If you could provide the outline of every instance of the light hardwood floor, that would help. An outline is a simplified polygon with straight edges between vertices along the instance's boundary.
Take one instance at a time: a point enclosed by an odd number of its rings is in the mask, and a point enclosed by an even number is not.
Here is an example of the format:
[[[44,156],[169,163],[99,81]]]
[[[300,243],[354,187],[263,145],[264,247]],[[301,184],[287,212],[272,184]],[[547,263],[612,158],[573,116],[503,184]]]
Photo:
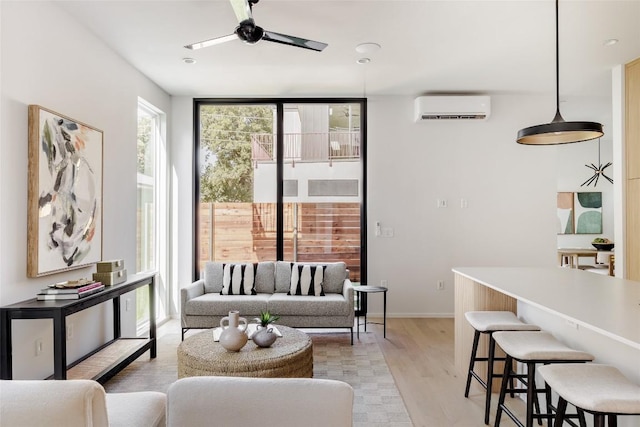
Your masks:
[[[421,319],[387,319],[387,338],[383,339],[382,326],[376,325],[367,325],[368,333],[374,332],[415,427],[477,427],[484,426],[484,391],[474,379],[469,398],[463,397],[466,377],[457,373],[454,366],[454,320],[437,318]],[[521,416],[524,408],[522,401],[509,399],[508,406]],[[494,391],[490,423],[493,424],[496,404],[498,397]],[[501,424],[505,426],[514,425],[507,417]],[[376,321],[381,319],[368,319]]]

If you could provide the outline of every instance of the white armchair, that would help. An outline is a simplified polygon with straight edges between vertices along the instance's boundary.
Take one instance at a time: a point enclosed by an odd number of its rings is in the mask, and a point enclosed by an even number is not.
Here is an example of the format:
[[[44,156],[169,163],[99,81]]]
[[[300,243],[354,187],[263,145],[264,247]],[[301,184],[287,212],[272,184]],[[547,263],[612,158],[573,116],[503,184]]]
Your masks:
[[[62,427],[159,427],[166,425],[166,394],[158,392],[107,393],[98,382],[90,380],[0,380],[0,426],[29,427],[35,426]]]
[[[305,378],[268,378],[206,377],[184,377],[171,385],[167,393],[167,427],[202,427],[206,426],[243,427],[256,425],[286,427],[352,427],[353,390],[350,385],[341,381]]]

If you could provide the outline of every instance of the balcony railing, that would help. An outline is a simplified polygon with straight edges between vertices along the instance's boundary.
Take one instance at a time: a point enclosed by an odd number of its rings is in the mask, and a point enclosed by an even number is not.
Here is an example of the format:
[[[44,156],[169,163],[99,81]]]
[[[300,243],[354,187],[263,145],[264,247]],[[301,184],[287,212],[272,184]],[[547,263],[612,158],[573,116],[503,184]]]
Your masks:
[[[334,160],[360,159],[360,132],[341,132],[309,133],[284,133],[284,161],[289,163],[302,162],[330,162]],[[251,136],[252,142],[252,161],[256,164],[263,162],[272,162],[276,160],[275,134],[255,134]]]

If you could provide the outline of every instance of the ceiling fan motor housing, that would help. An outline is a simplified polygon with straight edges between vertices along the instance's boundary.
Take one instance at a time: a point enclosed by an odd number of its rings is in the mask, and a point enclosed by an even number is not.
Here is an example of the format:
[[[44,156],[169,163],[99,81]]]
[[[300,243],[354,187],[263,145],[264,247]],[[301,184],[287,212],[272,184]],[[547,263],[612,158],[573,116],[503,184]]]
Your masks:
[[[235,32],[238,37],[244,42],[250,44],[254,44],[261,40],[264,35],[264,30],[260,27],[256,25],[253,20],[249,19],[248,20],[242,21],[236,29]]]

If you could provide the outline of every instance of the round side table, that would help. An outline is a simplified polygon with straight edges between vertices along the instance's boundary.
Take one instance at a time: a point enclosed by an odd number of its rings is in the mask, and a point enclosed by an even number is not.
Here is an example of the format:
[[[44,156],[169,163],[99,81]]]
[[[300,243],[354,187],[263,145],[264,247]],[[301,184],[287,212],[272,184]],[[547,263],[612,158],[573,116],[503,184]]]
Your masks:
[[[386,338],[386,312],[387,294],[388,288],[380,286],[371,286],[364,285],[360,286],[354,286],[354,290],[357,294],[358,300],[358,309],[356,313],[357,317],[357,337],[359,338],[360,321],[360,316],[364,315],[365,322],[364,323],[365,332],[366,332],[367,318],[367,295],[370,293],[383,293],[383,337]]]

